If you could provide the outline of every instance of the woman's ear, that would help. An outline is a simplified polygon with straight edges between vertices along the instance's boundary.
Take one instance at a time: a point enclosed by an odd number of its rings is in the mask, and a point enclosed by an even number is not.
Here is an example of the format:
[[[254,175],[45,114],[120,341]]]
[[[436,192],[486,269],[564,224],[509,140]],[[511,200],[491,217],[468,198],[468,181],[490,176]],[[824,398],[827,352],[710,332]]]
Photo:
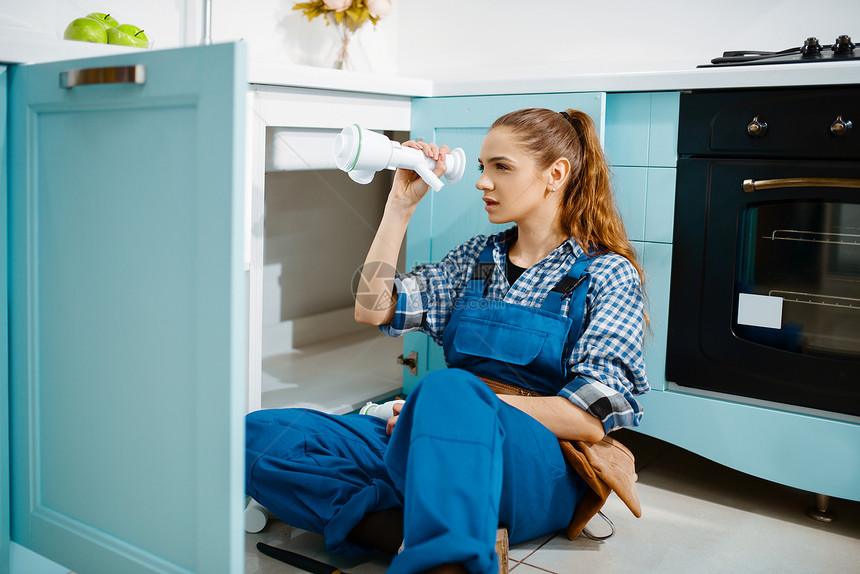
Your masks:
[[[552,191],[561,190],[566,181],[570,172],[571,166],[570,162],[566,157],[561,157],[554,162],[549,168],[547,173],[548,177],[548,183],[547,188]]]

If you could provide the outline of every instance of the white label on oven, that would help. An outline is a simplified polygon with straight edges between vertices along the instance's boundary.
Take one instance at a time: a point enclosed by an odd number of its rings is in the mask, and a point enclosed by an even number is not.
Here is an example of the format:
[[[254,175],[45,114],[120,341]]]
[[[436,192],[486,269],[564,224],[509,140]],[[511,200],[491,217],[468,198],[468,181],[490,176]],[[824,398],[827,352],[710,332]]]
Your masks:
[[[782,324],[782,316],[783,298],[779,297],[744,293],[739,294],[737,321],[738,324],[762,327],[776,329],[780,329]]]

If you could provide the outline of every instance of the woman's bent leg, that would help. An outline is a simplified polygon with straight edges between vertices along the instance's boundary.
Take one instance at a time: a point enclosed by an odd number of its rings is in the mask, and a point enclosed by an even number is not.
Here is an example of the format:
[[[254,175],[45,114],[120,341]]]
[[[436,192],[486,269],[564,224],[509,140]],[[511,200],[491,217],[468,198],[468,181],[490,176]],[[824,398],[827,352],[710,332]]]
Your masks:
[[[385,459],[393,483],[404,495],[404,551],[394,558],[389,573],[420,572],[445,563],[460,563],[470,572],[483,574],[498,571],[494,550],[496,530],[499,524],[507,525],[514,540],[524,540],[565,527],[580,496],[576,479],[568,474],[557,440],[552,433],[531,417],[499,400],[485,384],[469,373],[455,368],[429,374],[410,395],[397,422]]]
[[[304,409],[275,409],[257,411],[246,416],[246,492],[287,524],[324,535],[329,550],[336,553],[354,555],[369,551],[346,538],[355,527],[368,513],[401,507],[402,499],[392,486],[383,462],[383,457],[388,441],[385,431],[385,422],[373,417],[358,415],[337,416]]]

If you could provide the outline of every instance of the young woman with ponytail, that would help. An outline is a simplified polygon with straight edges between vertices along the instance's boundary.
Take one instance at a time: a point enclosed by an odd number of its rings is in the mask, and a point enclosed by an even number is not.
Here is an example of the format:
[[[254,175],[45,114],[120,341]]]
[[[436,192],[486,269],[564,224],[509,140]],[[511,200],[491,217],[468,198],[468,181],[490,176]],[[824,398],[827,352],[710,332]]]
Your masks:
[[[360,415],[336,416],[295,409],[253,412],[248,418],[247,486],[249,494],[287,523],[324,534],[330,551],[355,554],[376,546],[395,552],[389,573],[464,572],[488,574],[496,571],[495,538],[497,526],[507,527],[513,544],[566,528],[589,487],[565,460],[559,440],[595,442],[617,428],[639,425],[643,411],[635,397],[648,390],[641,350],[645,313],[641,271],[613,201],[609,173],[591,118],[576,110],[523,109],[498,118],[484,140],[478,161],[482,174],[476,184],[491,223],[513,223],[505,232],[472,238],[448,253],[438,264],[420,266],[405,274],[394,271],[408,222],[429,187],[413,171],[397,170],[380,226],[365,263],[355,311],[357,321],[378,326],[393,336],[420,329],[442,345],[449,368],[428,374],[409,395],[400,412],[387,421]],[[436,174],[443,174],[448,147],[424,142],[406,142],[437,161]]]

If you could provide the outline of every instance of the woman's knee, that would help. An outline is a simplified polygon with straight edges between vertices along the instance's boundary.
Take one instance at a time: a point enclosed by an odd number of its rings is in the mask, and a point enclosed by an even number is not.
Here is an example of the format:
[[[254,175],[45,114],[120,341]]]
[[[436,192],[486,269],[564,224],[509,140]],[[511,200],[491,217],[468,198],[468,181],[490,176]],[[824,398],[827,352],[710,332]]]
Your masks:
[[[487,385],[474,375],[461,369],[445,369],[429,373],[409,395],[404,410],[408,409],[415,412],[429,410],[434,413],[445,412],[456,408],[467,412],[477,409],[489,408],[494,411],[497,407],[497,398]]]

